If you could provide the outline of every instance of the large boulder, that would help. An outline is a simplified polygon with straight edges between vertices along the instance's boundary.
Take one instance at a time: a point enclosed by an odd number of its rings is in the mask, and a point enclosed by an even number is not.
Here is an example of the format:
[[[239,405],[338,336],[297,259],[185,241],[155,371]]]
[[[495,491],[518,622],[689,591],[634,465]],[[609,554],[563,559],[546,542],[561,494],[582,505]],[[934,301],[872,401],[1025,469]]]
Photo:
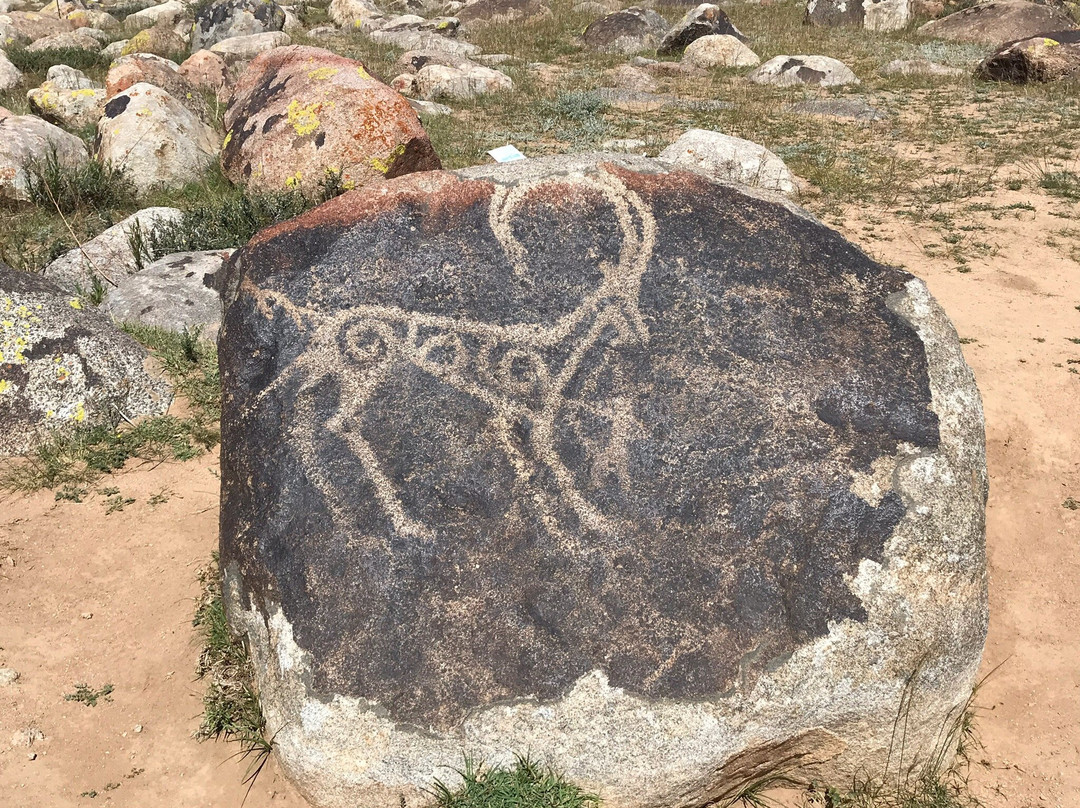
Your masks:
[[[728,803],[765,772],[780,770],[842,785],[886,766],[902,705],[905,766],[950,758],[941,731],[962,714],[979,666],[987,624],[984,512],[987,484],[981,402],[954,329],[921,280],[875,261],[785,200],[641,158],[593,154],[407,176],[341,197],[257,236],[228,265],[224,281],[221,553],[229,621],[249,641],[269,737],[286,772],[317,807],[389,808],[422,803],[434,776],[452,784],[464,755],[499,765],[526,751],[602,797],[610,808],[683,808]]]
[[[461,67],[454,67],[436,64],[427,64],[418,71],[413,82],[413,89],[424,100],[434,100],[442,98],[459,100],[468,99],[495,92],[505,92],[513,89],[513,83],[510,77],[501,71],[474,64]]]
[[[593,22],[583,31],[583,39],[587,47],[595,51],[631,54],[639,51],[655,49],[668,31],[668,23],[653,10],[634,6],[605,16]]]
[[[752,67],[760,64],[760,57],[738,38],[730,35],[708,35],[695,40],[685,50],[682,57],[682,62],[690,66],[703,69],[739,67]]]
[[[227,38],[273,31],[282,31],[285,21],[285,13],[274,0],[216,0],[197,11],[190,44],[192,54]]]
[[[716,179],[740,183],[749,186],[790,194],[798,190],[795,178],[781,158],[760,144],[711,130],[691,129],[660,153],[657,159],[679,168],[694,168]]]
[[[160,228],[179,221],[183,214],[179,209],[167,207],[151,207],[140,210],[56,259],[44,268],[42,273],[61,288],[71,292],[88,291],[92,288],[95,275],[104,285],[115,286],[123,277],[140,271],[143,256],[134,254],[133,244],[146,241]]]
[[[919,28],[918,33],[928,37],[953,41],[996,44],[1021,40],[1046,32],[1076,29],[1076,24],[1066,12],[1054,7],[1021,0],[988,0],[964,9],[943,18],[930,21]]]
[[[177,64],[169,59],[147,53],[138,53],[121,57],[112,63],[106,76],[106,99],[110,100],[139,83],[148,83],[165,91],[173,98],[205,122],[209,123],[213,118],[209,105],[197,88],[182,75]]]
[[[70,90],[55,88],[50,81],[46,81],[39,87],[27,91],[27,100],[32,112],[51,122],[70,128],[82,128],[96,124],[104,109],[106,93],[104,89],[88,88]]]
[[[913,15],[912,0],[808,0],[805,15],[805,22],[810,25],[829,27],[850,26],[858,26],[877,31],[893,31],[902,29],[909,23]]]
[[[171,402],[171,390],[166,380],[151,366],[147,352],[130,337],[118,331],[104,314],[93,309],[40,276],[14,270],[0,263],[0,455],[25,454],[55,434],[78,426],[117,425],[123,420],[164,413]]]
[[[361,27],[365,21],[382,16],[382,12],[378,8],[371,0],[331,0],[328,9],[328,14],[331,20],[341,26],[349,29]]]
[[[745,43],[746,38],[730,20],[719,6],[707,2],[688,11],[681,20],[666,33],[657,48],[658,55],[666,55],[681,54],[692,42],[706,36],[715,35],[725,35],[734,37]]]
[[[819,55],[799,55],[795,56],[779,55],[762,64],[748,75],[748,80],[754,83],[781,86],[810,85],[825,87],[859,84],[859,80],[845,64],[833,58]]]
[[[123,46],[120,51],[121,56],[136,54],[152,54],[164,57],[168,57],[185,52],[187,48],[187,43],[183,36],[172,27],[167,25],[158,24],[140,31],[124,42]]]
[[[975,73],[976,77],[987,80],[1019,83],[1054,81],[1080,77],[1080,31],[1068,31],[1052,32],[1014,42],[1006,43],[987,56],[977,67]]]
[[[171,25],[175,24],[188,13],[188,5],[180,0],[166,0],[166,2],[150,6],[130,14],[125,18],[123,26],[128,33],[135,33],[159,24],[164,25]]]
[[[46,79],[54,89],[65,90],[92,89],[101,89],[102,85],[89,77],[84,72],[63,64],[57,64],[50,67],[47,72]]]
[[[296,46],[276,49],[256,58],[237,82],[223,121],[228,131],[221,159],[222,168],[230,180],[260,191],[280,191],[290,187],[315,192],[331,173],[336,174],[347,188],[385,178],[441,166],[417,115],[403,97],[371,76],[361,63],[318,48]]]
[[[215,340],[221,321],[221,302],[215,288],[215,279],[233,250],[171,253],[149,265],[140,272],[120,278],[115,288],[109,289],[102,307],[118,322],[134,322],[179,332],[198,327],[203,338]]]
[[[273,31],[234,37],[221,40],[210,47],[211,52],[221,57],[229,66],[239,62],[249,62],[260,54],[291,43],[291,36],[283,31]]]
[[[140,81],[113,97],[107,103],[98,125],[99,152],[101,159],[121,169],[141,193],[155,189],[179,187],[201,178],[206,169],[218,158],[220,139],[217,133],[183,104],[163,89]]]
[[[30,169],[36,163],[42,163],[55,157],[58,164],[66,168],[75,169],[87,163],[89,158],[86,147],[81,139],[34,115],[16,116],[0,106],[0,196],[20,200],[29,200]]]

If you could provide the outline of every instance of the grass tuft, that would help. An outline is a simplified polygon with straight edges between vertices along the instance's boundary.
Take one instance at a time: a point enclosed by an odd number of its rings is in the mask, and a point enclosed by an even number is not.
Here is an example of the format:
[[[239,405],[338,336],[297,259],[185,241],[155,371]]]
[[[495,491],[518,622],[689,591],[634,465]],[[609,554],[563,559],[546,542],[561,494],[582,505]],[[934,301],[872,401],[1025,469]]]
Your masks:
[[[27,166],[28,192],[31,202],[47,209],[57,209],[65,215],[81,210],[124,209],[134,204],[136,200],[136,190],[133,184],[118,168],[92,160],[78,167],[70,167],[60,163],[55,152],[44,159]]]
[[[526,757],[518,756],[515,765],[509,768],[487,768],[468,757],[464,762],[464,768],[458,771],[463,783],[453,790],[440,780],[436,780],[430,792],[435,798],[438,808],[599,808],[599,800],[597,796],[585,792],[548,768],[540,765]]]
[[[6,52],[8,59],[23,73],[44,73],[52,66],[62,64],[81,70],[107,70],[112,59],[98,52],[80,48],[55,48],[37,51],[30,51],[22,47],[11,47]]]

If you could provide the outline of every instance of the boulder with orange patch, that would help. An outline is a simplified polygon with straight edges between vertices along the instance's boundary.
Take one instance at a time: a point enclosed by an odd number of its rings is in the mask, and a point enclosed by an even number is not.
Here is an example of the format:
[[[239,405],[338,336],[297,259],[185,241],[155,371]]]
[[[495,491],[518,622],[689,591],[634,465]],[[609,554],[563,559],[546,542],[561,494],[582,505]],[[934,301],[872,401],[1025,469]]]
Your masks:
[[[307,191],[318,190],[328,176],[337,177],[346,189],[417,171],[438,169],[442,166],[416,114],[402,96],[370,75],[361,63],[312,46],[292,46],[274,49],[257,57],[238,81],[224,119],[227,135],[221,158],[223,171],[230,180],[262,192],[295,188]]]

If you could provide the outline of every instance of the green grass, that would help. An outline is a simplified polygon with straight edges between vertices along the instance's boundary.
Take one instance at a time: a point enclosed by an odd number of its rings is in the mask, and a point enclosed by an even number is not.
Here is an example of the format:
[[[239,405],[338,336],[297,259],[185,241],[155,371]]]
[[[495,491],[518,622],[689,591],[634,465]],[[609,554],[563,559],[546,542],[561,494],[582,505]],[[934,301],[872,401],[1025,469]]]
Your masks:
[[[227,624],[222,592],[222,581],[216,552],[208,565],[199,572],[198,577],[202,593],[193,622],[203,647],[196,671],[197,677],[207,683],[203,699],[203,714],[195,737],[200,740],[220,739],[239,743],[241,757],[251,759],[244,782],[252,784],[267,760],[273,741],[265,736],[266,724],[255,686],[253,668],[244,643],[232,634]]]
[[[58,48],[36,51],[30,51],[22,47],[10,47],[6,52],[7,57],[20,71],[28,73],[45,73],[52,66],[62,64],[81,70],[107,70],[111,61],[109,57],[103,55],[99,52],[78,48]]]
[[[131,208],[136,203],[136,190],[133,184],[118,168],[92,160],[78,167],[71,167],[61,164],[54,153],[42,160],[28,165],[28,191],[31,202],[45,209],[55,208],[65,215],[81,211],[122,210]]]
[[[463,782],[453,789],[438,779],[430,790],[439,808],[599,808],[600,802],[596,796],[585,792],[553,771],[525,757],[518,756],[514,766],[488,768],[466,757],[464,767],[457,771]]]

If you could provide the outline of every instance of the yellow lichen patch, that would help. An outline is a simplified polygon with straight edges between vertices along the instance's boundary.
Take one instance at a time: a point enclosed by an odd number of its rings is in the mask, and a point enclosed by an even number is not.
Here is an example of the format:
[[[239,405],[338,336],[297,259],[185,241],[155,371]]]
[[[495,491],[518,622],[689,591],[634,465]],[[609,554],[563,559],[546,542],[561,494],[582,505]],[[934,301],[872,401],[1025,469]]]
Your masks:
[[[357,67],[357,72],[362,79],[367,80],[372,80],[372,76],[371,76],[362,65]]]
[[[321,110],[322,105],[317,102],[307,105],[301,105],[298,100],[294,99],[287,108],[287,119],[297,133],[302,136],[310,134],[318,128],[320,123],[316,113]]]
[[[233,133],[231,128],[226,134],[221,147],[224,150],[228,146],[231,141]]]
[[[1059,46],[1060,42],[1048,37],[1043,39],[1044,46],[1049,47]]]
[[[86,417],[86,412],[84,402],[81,401],[77,403],[73,417],[76,422],[83,422]]]
[[[400,144],[388,154],[385,160],[374,157],[369,161],[371,166],[380,173],[385,175],[391,168],[397,159],[404,153],[405,149],[404,145]]]
[[[96,90],[91,88],[84,88],[71,91],[71,97],[75,98],[84,97],[91,97],[95,95]]]
[[[324,80],[332,78],[340,72],[340,68],[326,67],[321,67],[308,72],[308,77],[315,80]]]
[[[0,380],[0,396],[2,396],[9,391],[12,387],[11,383],[7,380]]]
[[[82,306],[80,302],[77,298],[72,298],[69,302],[70,306],[75,309],[82,309]]]

